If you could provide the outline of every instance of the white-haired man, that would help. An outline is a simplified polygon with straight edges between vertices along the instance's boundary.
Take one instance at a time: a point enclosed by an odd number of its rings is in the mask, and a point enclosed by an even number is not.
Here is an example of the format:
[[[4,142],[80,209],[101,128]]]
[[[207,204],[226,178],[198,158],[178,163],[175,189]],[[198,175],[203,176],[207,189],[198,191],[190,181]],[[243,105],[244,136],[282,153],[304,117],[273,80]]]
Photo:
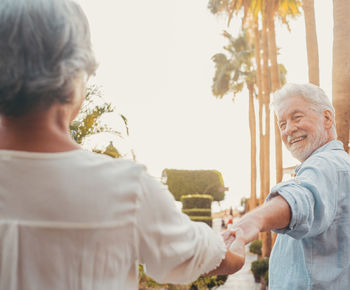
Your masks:
[[[237,223],[232,227],[236,238],[243,239],[246,244],[257,238],[259,232],[273,230],[279,233],[270,258],[269,273],[269,290],[296,289],[350,289],[350,158],[343,148],[343,144],[336,140],[336,133],[333,107],[324,92],[318,87],[311,84],[287,84],[282,89],[275,93],[272,105],[277,116],[283,142],[289,150],[301,163],[296,169],[296,177],[291,180],[278,184],[272,188],[264,205],[248,213]]]

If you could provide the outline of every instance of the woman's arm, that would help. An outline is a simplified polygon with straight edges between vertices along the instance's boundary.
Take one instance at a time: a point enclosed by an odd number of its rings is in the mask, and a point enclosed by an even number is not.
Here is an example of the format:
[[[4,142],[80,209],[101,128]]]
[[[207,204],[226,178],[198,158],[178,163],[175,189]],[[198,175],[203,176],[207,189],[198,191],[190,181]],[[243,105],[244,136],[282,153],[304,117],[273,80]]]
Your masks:
[[[245,245],[244,240],[238,237],[237,237],[229,247],[228,247],[225,258],[224,258],[219,266],[215,269],[206,274],[202,275],[204,276],[221,275],[225,275],[232,274],[240,270],[243,266],[245,262]]]

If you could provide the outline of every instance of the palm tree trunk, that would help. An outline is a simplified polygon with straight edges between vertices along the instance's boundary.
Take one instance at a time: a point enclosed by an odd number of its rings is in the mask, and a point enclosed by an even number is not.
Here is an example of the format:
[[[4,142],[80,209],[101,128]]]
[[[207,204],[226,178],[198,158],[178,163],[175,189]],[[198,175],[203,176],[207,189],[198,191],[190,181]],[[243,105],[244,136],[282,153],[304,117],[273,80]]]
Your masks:
[[[263,107],[265,114],[265,118],[264,122],[265,128],[265,132],[263,132],[264,142],[264,167],[265,173],[264,190],[263,195],[265,199],[269,190],[270,184],[270,137],[270,111],[269,107],[270,97],[270,88],[269,84],[270,84],[269,68],[268,61],[269,63],[268,50],[267,23],[267,17],[264,17],[263,21],[262,38],[263,65],[262,70],[263,101],[264,106]]]
[[[251,184],[250,205],[250,210],[254,209],[257,205],[256,196],[256,181],[257,177],[256,158],[256,121],[254,105],[254,84],[248,86],[249,94],[249,123],[251,142]]]
[[[319,86],[319,64],[318,45],[316,29],[315,15],[314,10],[314,0],[303,0],[302,7],[303,5],[305,23],[306,41],[307,50],[308,66],[309,82]]]
[[[269,61],[268,53],[269,51],[268,47],[267,22],[268,22],[267,11],[268,5],[266,0],[265,2],[262,30],[263,65],[262,74],[263,94],[264,100],[264,104],[263,108],[265,112],[265,118],[264,151],[264,169],[265,173],[264,178],[264,189],[262,193],[264,200],[269,192],[270,186],[270,111],[269,107],[270,99],[270,89],[269,85],[270,81],[268,60]],[[262,235],[262,257],[269,257],[272,247],[271,232],[263,232]]]
[[[271,63],[271,71],[272,89],[272,93],[279,89],[281,85],[280,82],[280,75],[279,68],[277,60],[277,55],[276,42],[275,29],[274,18],[270,17],[269,20],[269,29],[268,33],[269,39],[269,55]],[[282,146],[280,132],[277,122],[276,116],[274,116],[275,141],[275,155],[276,177],[276,184],[282,181],[283,174],[282,155]]]
[[[261,63],[260,34],[258,28],[258,23],[256,22],[254,26],[255,54],[256,61],[257,67],[257,82],[258,92],[259,114],[259,162],[260,184],[260,195],[259,204],[261,204],[265,201],[263,199],[264,179],[264,157],[263,159],[264,154],[263,129],[262,130],[263,124],[263,113],[262,115],[263,107],[263,102],[262,76]]]
[[[260,193],[259,204],[264,204],[264,198],[263,194],[264,190],[264,179],[265,181],[264,172],[265,172],[264,167],[264,147],[263,124],[263,106],[264,102],[263,95],[262,79],[261,58],[261,50],[260,45],[261,39],[260,34],[258,28],[258,23],[256,22],[254,26],[255,44],[255,55],[257,66],[257,81],[258,93],[259,115],[259,162],[260,184]],[[264,233],[259,233],[259,239],[263,241],[266,240]]]
[[[350,52],[350,0],[333,0],[333,17],[334,21],[333,44],[333,60],[332,83],[333,104],[336,112],[336,116],[338,139],[343,142],[344,148],[346,152],[349,152],[349,136],[350,114]]]
[[[276,44],[275,27],[274,18],[269,16],[269,29],[268,33],[269,41],[269,54],[271,65],[271,76],[272,92],[274,92],[281,87],[280,76],[279,68],[277,58],[277,51]],[[282,150],[282,146],[281,137],[276,115],[274,113],[274,120],[275,142],[275,153],[276,179],[276,183],[282,182],[283,175]],[[272,243],[271,248],[272,248],[275,242],[276,238],[276,233],[272,233],[271,239]]]

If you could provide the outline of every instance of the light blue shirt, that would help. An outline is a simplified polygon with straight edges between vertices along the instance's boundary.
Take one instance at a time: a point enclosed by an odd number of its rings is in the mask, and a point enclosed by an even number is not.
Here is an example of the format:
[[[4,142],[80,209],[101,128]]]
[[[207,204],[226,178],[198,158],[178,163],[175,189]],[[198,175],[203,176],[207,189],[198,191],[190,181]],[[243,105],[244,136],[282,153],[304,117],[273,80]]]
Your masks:
[[[273,197],[277,192],[286,199],[291,209],[291,221],[287,228],[275,231],[279,234],[270,257],[269,274],[269,290],[298,289],[306,290],[311,289],[320,290],[324,289],[341,290],[350,289],[350,157],[344,150],[341,142],[334,140],[319,148],[304,162],[296,170],[296,178],[278,184],[272,188],[267,200]]]

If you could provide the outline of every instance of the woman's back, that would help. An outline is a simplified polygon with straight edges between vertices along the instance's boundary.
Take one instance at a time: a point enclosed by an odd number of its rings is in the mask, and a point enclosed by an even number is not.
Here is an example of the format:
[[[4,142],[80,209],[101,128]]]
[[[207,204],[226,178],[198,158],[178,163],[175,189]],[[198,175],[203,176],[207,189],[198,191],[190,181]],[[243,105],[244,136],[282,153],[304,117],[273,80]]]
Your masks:
[[[0,240],[2,241],[0,251],[0,289],[12,290],[65,289],[137,289],[137,263],[144,263],[149,274],[159,281],[186,283],[219,265],[226,252],[224,244],[207,225],[192,222],[176,208],[172,197],[165,186],[161,185],[147,174],[144,167],[131,161],[113,159],[109,157],[81,150],[76,150],[60,153],[40,153],[0,150],[0,203]]]
[[[80,150],[61,153],[36,153],[9,151],[0,152],[0,185],[0,223],[1,254],[0,289],[113,289],[127,289],[131,287],[124,279],[129,276],[136,276],[135,226],[136,220],[136,201],[141,192],[139,180],[143,167],[124,160],[117,160]]]

